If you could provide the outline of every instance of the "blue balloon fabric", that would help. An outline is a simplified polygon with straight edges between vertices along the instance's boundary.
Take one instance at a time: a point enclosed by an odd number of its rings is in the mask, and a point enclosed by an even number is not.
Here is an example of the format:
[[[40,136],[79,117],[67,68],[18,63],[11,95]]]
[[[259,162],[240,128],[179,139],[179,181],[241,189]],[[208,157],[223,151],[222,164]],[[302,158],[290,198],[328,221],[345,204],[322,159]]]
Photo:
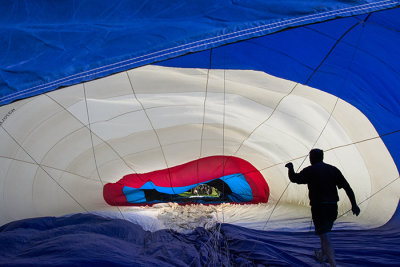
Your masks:
[[[170,1],[166,2],[153,0],[143,1],[139,5],[135,2],[124,0],[114,4],[104,1],[87,0],[83,1],[54,1],[43,0],[34,2],[18,1],[3,1],[0,11],[0,50],[3,51],[0,60],[0,105],[6,104],[16,100],[40,94],[61,87],[89,80],[174,57],[268,34],[290,28],[336,18],[352,16],[399,6],[399,1],[390,0],[376,1],[367,0],[361,1],[324,1],[320,0],[308,1],[212,1],[192,2]]]
[[[319,247],[319,242],[312,231],[300,232],[260,231],[227,224],[217,225],[212,229],[198,228],[186,235],[169,230],[161,230],[154,232],[144,231],[140,226],[124,220],[105,218],[96,215],[84,214],[77,214],[66,217],[47,217],[17,221],[5,225],[0,228],[0,266],[314,266],[318,264],[313,255],[313,250]],[[398,222],[398,215],[386,225],[371,231],[336,231],[332,239],[336,247],[337,263],[341,266],[397,266],[400,259],[398,252],[400,241],[399,233],[394,225]]]

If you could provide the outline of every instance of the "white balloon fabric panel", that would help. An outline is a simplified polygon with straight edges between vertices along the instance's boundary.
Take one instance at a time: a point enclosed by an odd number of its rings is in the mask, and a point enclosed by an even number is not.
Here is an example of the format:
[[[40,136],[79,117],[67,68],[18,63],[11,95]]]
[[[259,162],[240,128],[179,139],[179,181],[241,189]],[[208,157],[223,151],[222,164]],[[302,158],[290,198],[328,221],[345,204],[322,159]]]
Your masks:
[[[154,66],[146,66],[96,80],[68,87],[1,107],[0,171],[1,195],[2,200],[0,206],[1,224],[18,219],[40,216],[59,215],[75,212],[119,209],[106,205],[102,195],[102,190],[105,183],[118,181],[122,176],[132,173],[143,173],[171,167],[204,157],[218,155],[236,156],[248,161],[262,173],[270,188],[270,203],[277,203],[288,211],[282,221],[305,216],[296,211],[295,206],[308,206],[307,190],[305,186],[288,186],[289,181],[283,164],[292,160],[298,170],[309,164],[305,159],[310,149],[317,146],[325,151],[325,161],[339,167],[352,186],[361,205],[362,213],[357,223],[372,226],[381,225],[390,219],[397,206],[400,190],[398,182],[380,192],[388,183],[398,177],[398,171],[388,151],[373,126],[361,112],[346,102],[320,90],[269,75],[263,72],[246,70],[197,69]],[[339,215],[350,209],[350,204],[345,194],[340,192]],[[343,220],[354,220],[343,215]]]

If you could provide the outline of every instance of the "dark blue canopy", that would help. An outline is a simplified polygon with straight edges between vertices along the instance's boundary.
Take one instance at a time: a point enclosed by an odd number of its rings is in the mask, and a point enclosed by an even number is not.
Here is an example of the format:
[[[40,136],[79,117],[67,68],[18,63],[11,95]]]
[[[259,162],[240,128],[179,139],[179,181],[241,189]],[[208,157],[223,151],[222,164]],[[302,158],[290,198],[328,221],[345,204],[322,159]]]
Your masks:
[[[347,17],[395,7],[399,6],[399,1],[317,1],[204,1],[200,3],[196,1],[183,2],[179,1],[120,1],[110,5],[108,1],[43,1],[3,1],[0,13],[0,48],[2,52],[0,60],[0,104],[6,104],[18,99],[35,95],[64,86],[105,76],[110,74],[188,53],[269,34],[286,29],[342,17]],[[375,23],[381,24],[389,30],[398,30],[394,11],[392,15],[376,16]],[[329,36],[333,37],[344,34],[333,27],[329,29],[323,28],[323,34],[327,35],[320,45],[328,49]],[[312,57],[304,64],[316,67]],[[377,34],[376,29],[370,34]]]

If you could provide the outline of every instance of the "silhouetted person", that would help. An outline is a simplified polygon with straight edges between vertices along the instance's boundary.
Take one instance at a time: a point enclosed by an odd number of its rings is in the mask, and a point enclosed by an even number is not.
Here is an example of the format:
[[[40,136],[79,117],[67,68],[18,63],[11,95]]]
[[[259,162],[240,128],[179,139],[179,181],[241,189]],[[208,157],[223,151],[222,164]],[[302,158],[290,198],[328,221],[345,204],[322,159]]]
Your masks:
[[[352,213],[358,216],[360,211],[355,198],[354,192],[338,168],[323,162],[323,151],[319,149],[312,149],[309,154],[311,166],[308,166],[298,173],[295,172],[292,163],[288,163],[284,166],[288,168],[288,175],[291,182],[299,184],[308,184],[309,195],[312,217],[315,228],[315,234],[320,236],[321,242],[321,252],[316,251],[317,258],[322,261],[325,256],[326,256],[331,266],[336,266],[334,251],[329,234],[332,228],[333,224],[337,217],[337,203],[339,199],[337,189],[343,188],[345,191],[352,205]]]

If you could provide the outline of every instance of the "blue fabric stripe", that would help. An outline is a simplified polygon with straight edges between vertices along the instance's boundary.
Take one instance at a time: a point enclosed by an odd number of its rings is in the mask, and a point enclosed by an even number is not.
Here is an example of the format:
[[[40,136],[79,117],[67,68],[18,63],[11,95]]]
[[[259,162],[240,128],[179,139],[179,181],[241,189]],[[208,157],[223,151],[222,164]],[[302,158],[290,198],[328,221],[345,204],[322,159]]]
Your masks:
[[[126,186],[124,187],[123,188],[123,192],[126,198],[128,203],[146,203],[146,199],[143,191],[138,189],[132,188]]]
[[[252,191],[250,186],[247,182],[243,174],[235,174],[234,175],[226,176],[219,178],[222,180],[229,186],[232,192],[232,194],[228,195],[228,197],[231,201],[238,202],[249,202],[253,200],[253,196]]]
[[[150,181],[141,186],[140,189],[154,189],[158,191],[159,192],[169,194],[179,194],[187,191],[195,187],[196,185],[196,184],[188,186],[180,187],[163,187],[154,185],[154,183]]]
[[[200,184],[195,184],[187,186],[181,187],[166,187],[156,186],[153,182],[149,181],[139,188],[134,188],[126,186],[123,187],[123,192],[127,199],[128,203],[146,203],[145,194],[144,196],[143,190],[149,190],[153,189],[159,192],[173,195],[174,194],[180,194],[189,190],[195,187]],[[243,174],[235,174],[224,176],[220,178],[212,179],[205,182],[201,183],[202,184],[218,179],[220,179],[227,183],[231,190],[232,190],[232,194],[228,196],[232,201],[239,202],[248,202],[253,200],[252,190],[250,186],[247,182]]]

